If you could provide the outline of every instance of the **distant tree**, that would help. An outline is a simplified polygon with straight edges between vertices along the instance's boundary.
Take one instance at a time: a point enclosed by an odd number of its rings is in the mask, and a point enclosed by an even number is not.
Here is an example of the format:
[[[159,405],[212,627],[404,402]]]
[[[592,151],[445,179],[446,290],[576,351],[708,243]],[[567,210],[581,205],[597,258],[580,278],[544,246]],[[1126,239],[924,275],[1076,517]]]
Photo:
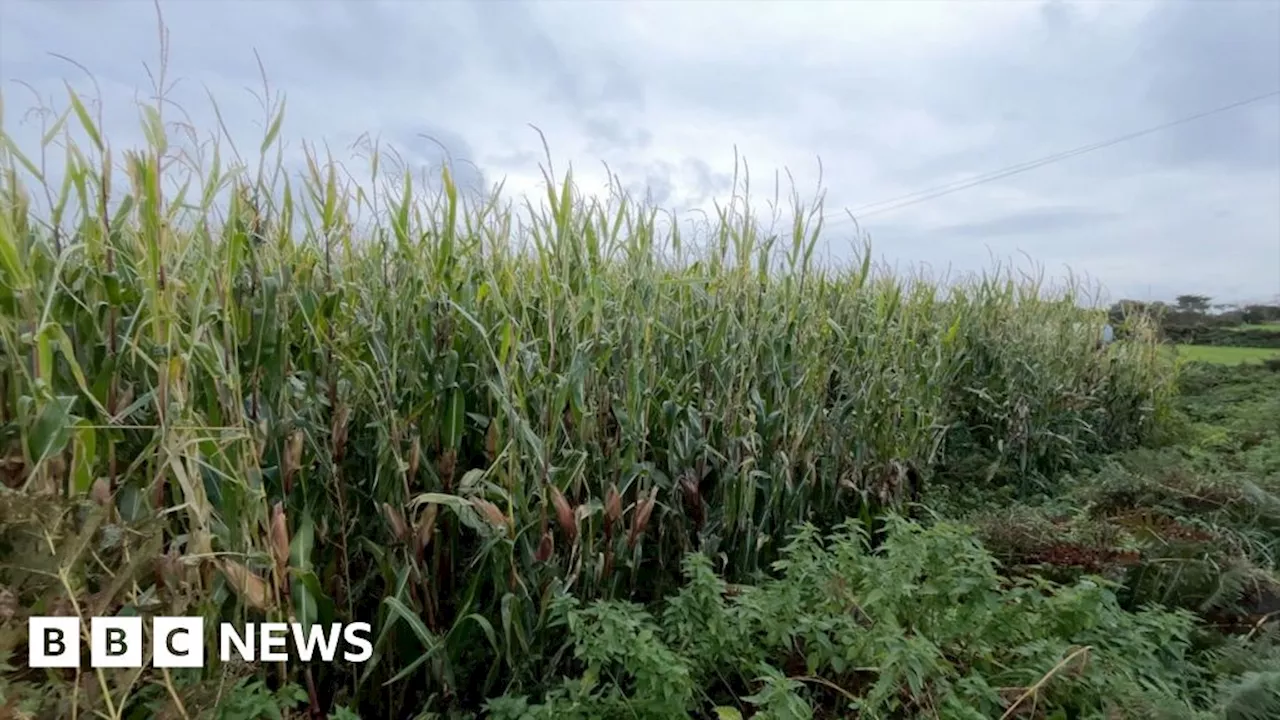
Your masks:
[[[1221,312],[1215,315],[1214,319],[1217,324],[1225,326],[1235,326],[1245,322],[1244,317],[1244,311],[1237,309],[1230,310]]]
[[[1269,305],[1253,304],[1245,307],[1242,313],[1242,319],[1244,323],[1251,324],[1261,324],[1275,322],[1280,322],[1280,305]]]
[[[1170,305],[1159,301],[1152,302],[1130,299],[1121,299],[1111,305],[1108,309],[1108,318],[1111,323],[1117,325],[1122,324],[1127,317],[1137,315],[1150,317],[1160,323],[1173,309]]]
[[[1203,313],[1209,311],[1211,304],[1211,298],[1208,296],[1187,294],[1185,295],[1180,295],[1175,298],[1178,310],[1185,312],[1192,312]]]

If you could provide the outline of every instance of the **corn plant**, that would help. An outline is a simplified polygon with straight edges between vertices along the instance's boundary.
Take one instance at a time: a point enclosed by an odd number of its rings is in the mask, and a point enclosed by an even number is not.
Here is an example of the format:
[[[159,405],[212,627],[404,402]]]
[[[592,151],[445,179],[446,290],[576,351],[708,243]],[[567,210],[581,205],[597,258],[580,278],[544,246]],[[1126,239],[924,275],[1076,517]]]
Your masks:
[[[616,188],[601,198],[581,195],[570,172],[546,174],[545,197],[517,204],[497,189],[485,196],[460,191],[449,171],[419,179],[372,141],[362,152],[367,178],[312,145],[296,171],[283,161],[284,104],[271,105],[257,157],[245,157],[220,128],[205,139],[166,115],[163,100],[141,107],[145,147],[114,147],[81,97],[72,92],[36,147],[22,147],[0,130],[0,422],[6,506],[12,514],[1,577],[23,608],[80,607],[89,593],[99,614],[181,608],[223,620],[373,621],[376,654],[366,665],[265,668],[304,689],[312,710],[348,703],[391,718],[424,708],[464,707],[563,670],[567,639],[550,621],[553,596],[645,602],[676,590],[685,554],[703,552],[734,583],[768,572],[790,534],[804,522],[829,528],[853,516],[867,523],[917,497],[926,482],[1029,482],[1072,466],[1082,454],[1139,443],[1165,413],[1171,373],[1141,318],[1122,347],[1100,352],[1079,323],[1101,325],[1103,313],[1082,309],[1078,296],[1002,270],[950,284],[892,275],[872,265],[869,246],[844,268],[817,264],[824,204],[793,201],[791,224],[780,232],[758,221],[745,172],[735,178],[734,195],[698,237]],[[124,717],[141,703],[177,715],[243,670],[217,666],[183,676],[103,671],[92,692],[65,677],[54,703]],[[64,164],[60,185],[41,168],[60,147]],[[96,560],[110,543],[125,554],[111,565]]]

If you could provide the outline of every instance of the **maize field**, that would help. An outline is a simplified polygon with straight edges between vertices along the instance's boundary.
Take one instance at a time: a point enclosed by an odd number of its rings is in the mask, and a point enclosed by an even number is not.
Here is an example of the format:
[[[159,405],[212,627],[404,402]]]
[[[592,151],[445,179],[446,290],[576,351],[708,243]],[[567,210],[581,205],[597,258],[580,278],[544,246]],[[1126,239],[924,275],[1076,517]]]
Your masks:
[[[198,614],[230,621],[373,622],[375,653],[365,666],[266,667],[269,677],[298,682],[310,699],[335,698],[397,718],[423,707],[476,706],[489,696],[538,683],[557,661],[563,631],[547,622],[555,596],[648,602],[677,591],[685,554],[699,552],[732,584],[768,575],[788,537],[804,523],[827,529],[853,518],[871,530],[887,512],[906,512],[929,484],[1030,489],[1090,454],[1136,446],[1155,432],[1169,405],[1175,369],[1145,319],[1135,316],[1111,348],[1095,347],[1104,311],[1085,309],[1079,289],[997,266],[981,276],[945,280],[882,271],[867,246],[842,267],[818,263],[824,205],[793,198],[784,226],[761,221],[745,174],[704,226],[691,230],[618,190],[596,197],[578,191],[571,171],[546,175],[545,197],[524,203],[458,191],[447,169],[424,180],[406,171],[384,147],[338,159],[309,145],[305,168],[282,162],[283,107],[276,107],[256,157],[235,152],[220,131],[199,137],[159,104],[142,108],[145,147],[112,146],[81,99],[73,94],[37,148],[0,134],[0,552],[6,627],[0,657],[22,644],[16,614]],[[210,667],[184,685],[169,671],[88,671],[59,685],[59,713],[134,718],[142,701],[180,708],[213,701],[230,668]]]

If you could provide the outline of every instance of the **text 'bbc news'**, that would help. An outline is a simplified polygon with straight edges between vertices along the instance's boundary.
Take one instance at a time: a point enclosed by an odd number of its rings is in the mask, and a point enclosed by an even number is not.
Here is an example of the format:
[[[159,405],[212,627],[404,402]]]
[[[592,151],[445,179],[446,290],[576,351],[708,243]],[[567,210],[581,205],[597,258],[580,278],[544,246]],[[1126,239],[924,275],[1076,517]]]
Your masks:
[[[289,660],[362,663],[370,659],[373,652],[370,623],[359,622],[347,624],[307,625],[296,623],[247,623],[240,627],[227,622],[218,624],[218,658],[225,663],[237,658],[244,661],[285,662]],[[145,635],[142,617],[92,617],[89,625],[90,666],[94,668],[138,668],[143,666]],[[206,657],[204,619],[200,617],[154,617],[151,624],[152,666],[159,668],[204,668]],[[81,663],[81,623],[77,617],[32,617],[29,621],[29,668],[79,667]]]

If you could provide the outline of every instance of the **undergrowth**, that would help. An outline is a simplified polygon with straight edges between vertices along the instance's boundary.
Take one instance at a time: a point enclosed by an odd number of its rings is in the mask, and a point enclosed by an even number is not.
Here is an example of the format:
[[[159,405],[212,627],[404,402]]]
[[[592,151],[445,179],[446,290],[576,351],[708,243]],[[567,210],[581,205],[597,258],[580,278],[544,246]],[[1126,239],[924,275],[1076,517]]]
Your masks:
[[[846,529],[823,538],[812,527],[801,530],[777,565],[778,577],[752,587],[730,586],[718,577],[705,555],[685,559],[686,586],[654,611],[615,600],[584,606],[566,598],[555,609],[571,636],[577,675],[533,700],[519,693],[488,702],[491,717],[506,720],[621,717],[658,718],[702,716],[714,705],[722,718],[752,712],[756,718],[891,717],[1205,718],[1220,717],[1261,687],[1280,680],[1274,634],[1201,655],[1195,650],[1195,616],[1182,610],[1123,609],[1112,584],[1097,578],[1084,578],[1065,586],[1038,579],[1005,580],[994,559],[966,529],[945,522],[923,527],[896,519],[883,546],[871,553],[861,531]],[[1256,718],[1280,708],[1275,703],[1251,706]]]
[[[1055,491],[1047,497],[998,500],[993,496],[940,503],[973,521],[985,545],[1016,575],[1040,575],[1071,583],[1087,573],[1098,573],[1118,583],[1115,597],[1126,611],[1155,606],[1191,612],[1198,618],[1194,645],[1206,653],[1205,672],[1217,678],[1224,668],[1250,666],[1275,651],[1251,642],[1280,629],[1280,466],[1275,461],[1280,454],[1280,374],[1261,366],[1234,368],[1195,364],[1182,373],[1176,434],[1161,446],[1132,450],[1099,460],[1095,468],[1059,479]],[[1248,674],[1242,675],[1225,716],[1236,717],[1249,706],[1259,718],[1280,699],[1280,688],[1273,673]]]

